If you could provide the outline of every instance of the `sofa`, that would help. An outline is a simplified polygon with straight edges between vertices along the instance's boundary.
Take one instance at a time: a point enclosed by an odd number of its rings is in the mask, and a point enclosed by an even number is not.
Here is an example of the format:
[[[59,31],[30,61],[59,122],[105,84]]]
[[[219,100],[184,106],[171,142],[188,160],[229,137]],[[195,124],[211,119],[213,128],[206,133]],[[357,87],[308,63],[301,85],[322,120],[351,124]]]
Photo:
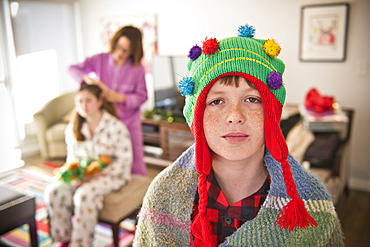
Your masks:
[[[37,129],[37,137],[40,150],[41,157],[47,159],[65,158],[67,154],[64,132],[68,124],[69,117],[75,106],[74,98],[75,96],[75,92],[69,92],[52,99],[43,106],[38,112],[33,115],[34,119]]]

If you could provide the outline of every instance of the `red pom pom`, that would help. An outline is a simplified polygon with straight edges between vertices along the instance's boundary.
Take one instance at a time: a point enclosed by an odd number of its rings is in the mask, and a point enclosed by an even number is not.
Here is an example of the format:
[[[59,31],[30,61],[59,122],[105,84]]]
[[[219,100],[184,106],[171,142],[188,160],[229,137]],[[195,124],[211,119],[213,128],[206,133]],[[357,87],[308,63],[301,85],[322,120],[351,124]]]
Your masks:
[[[207,39],[206,37],[206,39],[203,43],[202,49],[203,53],[207,54],[208,55],[212,54],[216,52],[219,46],[216,38]]]

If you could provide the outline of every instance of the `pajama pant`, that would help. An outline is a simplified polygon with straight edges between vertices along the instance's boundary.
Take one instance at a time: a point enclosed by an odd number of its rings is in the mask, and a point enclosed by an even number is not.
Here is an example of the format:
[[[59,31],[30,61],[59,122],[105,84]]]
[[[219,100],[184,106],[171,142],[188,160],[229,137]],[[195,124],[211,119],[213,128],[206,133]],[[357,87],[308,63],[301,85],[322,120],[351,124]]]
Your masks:
[[[92,246],[94,238],[94,230],[98,217],[98,212],[102,209],[104,196],[111,192],[111,191],[120,189],[124,183],[124,179],[113,178],[106,176],[100,176],[82,184],[78,189],[73,183],[66,183],[62,181],[54,181],[45,188],[45,202],[48,210],[50,227],[50,234],[55,242],[66,242],[71,241],[69,246]],[[74,212],[75,218],[73,222],[71,218]]]

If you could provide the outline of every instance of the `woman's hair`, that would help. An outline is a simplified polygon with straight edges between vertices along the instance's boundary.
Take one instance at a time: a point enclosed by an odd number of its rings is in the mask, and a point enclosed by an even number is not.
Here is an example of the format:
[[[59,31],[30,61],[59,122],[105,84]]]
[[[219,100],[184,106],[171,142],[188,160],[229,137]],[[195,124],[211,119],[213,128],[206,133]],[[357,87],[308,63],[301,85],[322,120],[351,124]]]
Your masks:
[[[119,119],[118,115],[117,115],[115,106],[110,102],[106,101],[102,96],[102,90],[99,86],[95,85],[83,84],[77,93],[86,90],[93,94],[97,99],[102,99],[102,105],[100,108],[101,110],[105,110],[112,115],[118,119]],[[72,121],[73,125],[73,134],[74,138],[78,141],[84,141],[86,137],[82,135],[81,130],[83,123],[87,120],[80,115],[79,115],[77,111],[76,111]]]
[[[125,26],[116,32],[110,42],[110,46],[109,51],[112,53],[116,48],[117,43],[120,38],[124,36],[128,38],[130,42],[130,49],[131,53],[130,57],[132,58],[132,62],[134,66],[138,66],[140,63],[141,59],[143,56],[142,36],[141,32],[138,28],[131,26]]]

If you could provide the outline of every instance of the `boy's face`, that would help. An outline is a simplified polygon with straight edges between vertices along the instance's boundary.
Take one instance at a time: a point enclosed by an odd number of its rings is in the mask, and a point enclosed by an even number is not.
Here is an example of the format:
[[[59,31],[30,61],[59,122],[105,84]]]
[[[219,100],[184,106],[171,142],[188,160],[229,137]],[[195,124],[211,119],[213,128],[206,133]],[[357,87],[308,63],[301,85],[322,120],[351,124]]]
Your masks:
[[[264,133],[264,110],[260,95],[257,89],[251,88],[243,77],[239,77],[239,88],[234,85],[224,85],[218,80],[210,89],[207,96],[204,114],[203,123],[204,132],[207,143],[209,147],[213,152],[212,156],[232,161],[250,160],[263,157],[265,140]]]

